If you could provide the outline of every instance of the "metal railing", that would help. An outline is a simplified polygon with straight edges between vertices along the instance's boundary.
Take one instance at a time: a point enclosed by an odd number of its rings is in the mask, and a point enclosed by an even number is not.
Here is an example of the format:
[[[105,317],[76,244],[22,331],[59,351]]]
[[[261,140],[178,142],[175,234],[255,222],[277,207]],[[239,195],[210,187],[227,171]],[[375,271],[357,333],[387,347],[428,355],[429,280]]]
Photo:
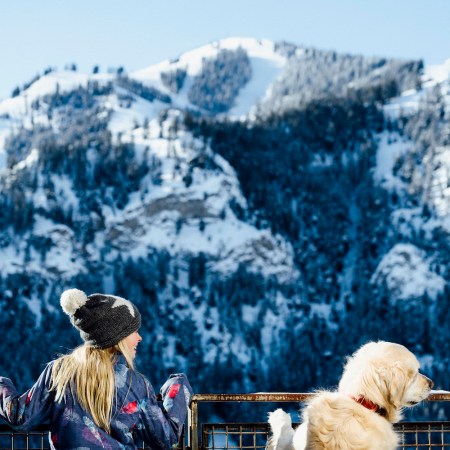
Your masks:
[[[267,440],[270,434],[269,423],[227,423],[225,424],[213,423],[202,424],[202,431],[201,450],[262,450],[266,448]],[[397,431],[402,437],[399,449],[415,449],[419,450],[432,449],[450,449],[450,422],[409,422],[397,424],[394,426]]]
[[[187,450],[263,450],[266,446],[268,436],[270,432],[268,422],[199,423],[199,407],[202,403],[219,402],[235,402],[239,403],[250,402],[269,402],[273,403],[288,402],[294,403],[303,402],[315,394],[297,393],[257,393],[253,394],[194,394],[188,417],[187,444]],[[401,436],[402,442],[400,449],[431,450],[450,450],[450,421],[430,421],[428,422],[402,422],[394,426]],[[49,426],[39,426],[31,432],[16,432],[4,425],[0,425],[0,450],[12,449],[17,450],[49,450]],[[439,393],[433,392],[426,401],[435,402],[450,402],[450,393]],[[184,434],[179,445],[180,449],[185,447]],[[142,443],[138,449],[147,449]]]
[[[5,425],[0,425],[0,449],[13,449],[18,450],[22,449],[33,450],[37,449],[42,450],[49,449],[49,431],[48,426],[44,425],[36,427],[33,431],[25,433],[26,432],[15,432]]]
[[[8,426],[0,424],[0,450],[50,450],[50,443],[49,445],[50,434],[48,425],[41,425],[29,432],[18,431],[14,431]],[[184,429],[177,450],[185,450],[185,435]],[[149,447],[146,447],[144,443],[139,443],[137,446],[139,450],[153,450]]]
[[[50,446],[49,442],[50,436],[48,425],[43,425],[36,428],[29,432],[22,432],[14,431],[6,425],[0,425],[0,450],[50,450]],[[140,450],[151,450],[151,447],[146,447],[144,443],[140,443],[137,448]],[[183,433],[178,450],[184,450],[184,433]]]
[[[200,430],[198,418],[200,403],[217,402],[270,402],[274,403],[287,402],[303,402],[315,394],[307,393],[257,393],[255,394],[200,394],[194,395],[188,419],[188,447],[193,450],[263,450],[266,446],[270,431],[268,422],[202,423]],[[394,426],[401,437],[400,449],[431,450],[440,450],[450,449],[450,421],[430,421],[428,422],[402,422]],[[450,402],[450,393],[432,392],[426,401],[433,402]]]

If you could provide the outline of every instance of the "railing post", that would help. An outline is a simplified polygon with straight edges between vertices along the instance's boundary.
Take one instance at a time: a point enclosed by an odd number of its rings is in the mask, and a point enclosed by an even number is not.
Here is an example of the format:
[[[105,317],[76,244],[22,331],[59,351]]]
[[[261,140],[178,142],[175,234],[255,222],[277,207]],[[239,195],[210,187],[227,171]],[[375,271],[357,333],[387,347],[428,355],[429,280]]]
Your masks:
[[[188,419],[188,446],[190,450],[198,450],[198,404],[197,400],[193,399],[190,406],[189,410]]]

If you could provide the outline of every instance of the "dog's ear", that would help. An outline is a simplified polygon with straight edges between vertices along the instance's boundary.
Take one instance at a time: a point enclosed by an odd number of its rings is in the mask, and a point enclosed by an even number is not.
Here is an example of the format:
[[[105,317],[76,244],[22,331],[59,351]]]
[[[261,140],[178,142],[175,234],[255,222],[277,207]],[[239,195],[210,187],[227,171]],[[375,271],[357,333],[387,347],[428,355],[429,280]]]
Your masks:
[[[403,400],[407,386],[412,375],[399,364],[392,364],[378,363],[376,369],[379,376],[379,382],[380,390],[389,405],[391,405],[398,409],[403,406]]]
[[[405,393],[410,377],[401,365],[389,363],[380,359],[376,359],[367,363],[362,368],[360,366],[358,394],[367,398],[384,407],[393,406],[397,409],[401,407]]]
[[[397,406],[401,401],[407,382],[407,377],[402,371],[400,367],[396,367],[397,363],[396,359],[388,354],[393,344],[382,342],[370,342],[362,347],[350,357],[346,361],[343,375],[339,384],[339,390],[356,395],[361,395],[375,402],[384,407],[395,404]]]
[[[374,363],[369,363],[362,369],[361,380],[361,393],[364,397],[368,398],[377,403],[384,405],[387,393],[388,386],[384,367],[380,364]]]
[[[384,400],[386,393],[386,384],[384,381],[384,375],[383,370],[380,371],[377,364],[369,360],[359,353],[347,359],[343,375],[339,384],[339,390],[357,396],[362,396],[380,404],[385,404]]]

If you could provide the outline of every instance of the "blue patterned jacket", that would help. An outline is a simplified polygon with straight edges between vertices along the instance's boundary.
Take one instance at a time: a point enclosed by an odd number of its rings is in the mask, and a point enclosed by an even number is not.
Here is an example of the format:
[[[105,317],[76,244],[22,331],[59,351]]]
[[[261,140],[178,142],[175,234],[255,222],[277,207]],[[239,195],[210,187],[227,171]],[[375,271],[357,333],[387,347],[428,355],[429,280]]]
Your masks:
[[[90,414],[81,407],[68,388],[64,402],[54,402],[55,393],[49,390],[53,361],[48,364],[33,387],[21,396],[9,378],[0,377],[0,417],[15,429],[27,431],[40,424],[50,422],[50,448],[61,450],[136,449],[136,441],[141,439],[154,450],[168,450],[178,443],[192,395],[192,390],[188,380],[184,374],[171,375],[161,389],[163,400],[163,408],[158,405],[153,387],[145,376],[136,371],[129,369],[123,356],[119,355],[114,367],[115,374],[116,392],[113,408],[110,434],[96,426]]]

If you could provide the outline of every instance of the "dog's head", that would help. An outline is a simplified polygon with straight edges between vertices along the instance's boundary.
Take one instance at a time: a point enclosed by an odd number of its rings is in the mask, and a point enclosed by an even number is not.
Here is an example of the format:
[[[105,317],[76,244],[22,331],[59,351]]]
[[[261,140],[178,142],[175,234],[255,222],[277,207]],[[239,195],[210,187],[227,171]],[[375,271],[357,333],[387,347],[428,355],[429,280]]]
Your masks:
[[[339,384],[339,391],[352,395],[366,398],[386,409],[388,415],[388,419],[394,422],[400,420],[400,412],[403,407],[412,406],[427,398],[433,385],[432,381],[425,376],[419,373],[420,364],[414,354],[401,345],[393,343],[380,341],[369,343],[363,346],[349,358],[344,369],[344,373]]]

